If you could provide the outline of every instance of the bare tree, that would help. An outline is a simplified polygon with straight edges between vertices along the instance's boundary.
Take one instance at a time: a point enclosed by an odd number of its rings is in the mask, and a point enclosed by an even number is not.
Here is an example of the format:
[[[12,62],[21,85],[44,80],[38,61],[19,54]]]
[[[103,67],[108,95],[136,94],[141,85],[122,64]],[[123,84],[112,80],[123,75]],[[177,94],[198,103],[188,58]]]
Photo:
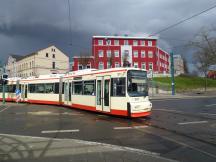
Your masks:
[[[195,40],[190,43],[196,50],[194,54],[194,60],[199,71],[203,73],[205,77],[205,90],[206,92],[207,84],[207,75],[210,66],[216,64],[216,37],[213,37],[215,30],[210,30],[204,29],[206,30],[202,30],[200,33],[199,32],[195,38]]]
[[[187,74],[189,73],[187,60],[185,59],[187,58],[183,57],[183,63],[184,73]]]

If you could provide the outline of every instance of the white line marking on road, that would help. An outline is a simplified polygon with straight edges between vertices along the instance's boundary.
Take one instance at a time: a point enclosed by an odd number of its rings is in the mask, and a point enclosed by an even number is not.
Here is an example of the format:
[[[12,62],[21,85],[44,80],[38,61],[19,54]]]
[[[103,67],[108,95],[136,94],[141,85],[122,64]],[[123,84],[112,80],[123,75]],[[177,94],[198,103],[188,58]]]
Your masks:
[[[216,106],[216,104],[210,104],[208,105],[204,105],[207,107]]]
[[[0,113],[4,111],[10,107],[7,107],[1,110],[0,109]]]
[[[182,125],[193,124],[197,124],[208,123],[208,121],[193,121],[191,122],[184,122],[178,123],[178,125]]]
[[[134,129],[147,128],[149,126],[143,125],[139,126],[135,126],[129,127],[114,127],[113,129],[117,130],[121,130]]]
[[[143,128],[145,128],[149,127],[145,125],[143,126],[135,126],[132,128],[138,129]]]
[[[132,127],[115,127],[112,129],[119,130],[132,129]]]
[[[79,132],[79,129],[76,129],[72,130],[50,130],[40,132],[45,134],[46,133],[66,133]]]

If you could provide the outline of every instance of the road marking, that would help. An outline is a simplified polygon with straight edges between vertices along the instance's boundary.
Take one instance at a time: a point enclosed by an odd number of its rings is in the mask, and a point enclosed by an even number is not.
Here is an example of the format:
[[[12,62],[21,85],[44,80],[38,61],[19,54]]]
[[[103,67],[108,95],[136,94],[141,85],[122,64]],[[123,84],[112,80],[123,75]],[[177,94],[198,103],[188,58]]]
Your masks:
[[[160,153],[153,152],[146,150],[139,149],[135,148],[122,146],[118,145],[109,144],[98,142],[87,141],[75,139],[71,139],[65,138],[66,139],[54,138],[48,138],[44,137],[28,136],[19,135],[7,134],[0,134],[0,136],[7,136],[17,138],[29,138],[43,140],[47,140],[52,139],[54,141],[66,141],[73,142],[78,144],[82,144],[92,146],[94,146],[94,148],[98,146],[107,148],[111,148],[112,150],[121,151],[126,151],[138,153],[143,154],[150,155],[148,156],[154,157],[160,159],[161,159],[172,162],[176,162],[175,160],[167,159],[163,157],[160,156]]]
[[[149,127],[145,125],[143,126],[135,126],[132,128],[138,129],[143,128],[145,128]]]
[[[115,127],[112,129],[117,130],[121,130],[134,129],[147,128],[149,126],[143,125],[139,126],[135,126],[129,127]]]
[[[66,133],[79,132],[79,129],[76,129],[72,130],[50,130],[42,131],[40,132],[45,134],[46,133]]]
[[[1,110],[0,109],[0,113],[4,111],[10,107],[7,107]]]
[[[119,130],[132,129],[132,127],[115,127],[112,129]]]
[[[216,106],[216,104],[210,104],[208,105],[204,105],[207,107]]]
[[[208,121],[193,121],[191,122],[184,122],[178,123],[178,125],[182,125],[193,124],[197,124],[208,123]]]

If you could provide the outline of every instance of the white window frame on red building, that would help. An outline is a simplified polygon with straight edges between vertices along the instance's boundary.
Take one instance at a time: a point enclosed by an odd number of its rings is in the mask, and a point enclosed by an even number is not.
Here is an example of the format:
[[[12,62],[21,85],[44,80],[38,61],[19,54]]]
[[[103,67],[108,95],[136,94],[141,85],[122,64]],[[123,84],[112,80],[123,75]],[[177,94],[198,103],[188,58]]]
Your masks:
[[[153,70],[153,63],[151,62],[149,62],[149,66],[149,70]],[[150,67],[151,65],[152,67],[151,69]]]
[[[141,40],[140,44],[141,46],[145,46],[145,41],[143,40]]]
[[[138,50],[134,50],[133,53],[134,58],[138,58]]]
[[[104,63],[103,62],[99,62],[98,70],[99,69],[101,70],[104,69]],[[102,67],[102,68],[101,69],[101,67]]]
[[[145,58],[146,56],[145,50],[141,50],[141,58]]]
[[[138,68],[139,66],[138,67],[138,62],[134,62],[133,64],[134,68]]]
[[[144,69],[146,69],[146,63],[144,62],[141,63],[141,68]]]
[[[115,50],[114,52],[114,56],[117,57],[119,57],[119,50]]]
[[[99,58],[100,57],[104,57],[104,51],[103,50],[99,50],[98,53]]]
[[[153,58],[153,51],[148,51],[148,58]]]
[[[107,57],[111,57],[111,50],[107,50],[107,51],[106,54],[107,52]]]
[[[114,40],[114,45],[117,46],[119,45],[119,40]]]
[[[98,40],[98,45],[103,45],[103,40],[101,39]]]
[[[120,66],[119,62],[115,62],[115,68],[121,67]]]
[[[152,46],[152,41],[148,41],[148,46]]]

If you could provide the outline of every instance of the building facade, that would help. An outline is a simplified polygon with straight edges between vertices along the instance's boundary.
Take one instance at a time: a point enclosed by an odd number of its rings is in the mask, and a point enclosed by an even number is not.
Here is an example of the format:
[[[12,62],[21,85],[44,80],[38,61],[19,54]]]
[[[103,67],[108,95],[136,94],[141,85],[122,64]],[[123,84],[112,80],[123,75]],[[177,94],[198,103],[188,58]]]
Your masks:
[[[173,55],[174,61],[174,71],[176,75],[184,74],[185,73],[184,70],[184,62],[182,57],[180,56],[182,55]]]
[[[92,58],[90,58],[88,64],[93,68],[99,69],[103,69],[119,67],[133,67],[140,68],[148,70],[152,70],[156,73],[169,73],[169,54],[163,50],[157,47],[157,37],[140,37],[118,36],[93,36],[92,41]],[[78,59],[74,56],[74,65],[73,70],[79,70],[81,67]]]
[[[13,55],[9,56],[7,65],[6,66],[6,72],[8,73],[9,77],[22,77],[37,76],[47,74],[61,73],[65,73],[69,71],[69,57],[56,47],[54,46],[50,46],[46,48],[45,48],[24,56]]]

